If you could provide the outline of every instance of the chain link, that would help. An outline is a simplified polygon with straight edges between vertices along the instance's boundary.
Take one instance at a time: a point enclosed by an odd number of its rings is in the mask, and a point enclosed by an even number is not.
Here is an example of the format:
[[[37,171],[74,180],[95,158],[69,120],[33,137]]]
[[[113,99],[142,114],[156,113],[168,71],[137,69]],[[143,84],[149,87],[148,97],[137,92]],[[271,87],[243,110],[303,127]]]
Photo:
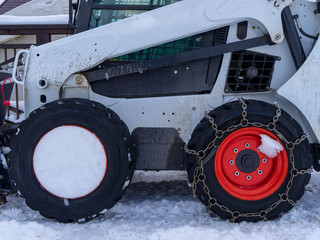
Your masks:
[[[242,118],[239,124],[230,126],[224,131],[220,130],[212,117],[207,113],[205,113],[205,118],[210,122],[215,134],[214,138],[207,146],[204,150],[197,151],[185,148],[187,154],[195,155],[198,159],[198,165],[194,171],[192,186],[194,198],[196,195],[197,187],[200,182],[203,186],[203,189],[208,198],[206,209],[208,211],[213,207],[217,207],[231,215],[230,221],[235,222],[239,217],[249,218],[260,217],[263,221],[267,221],[267,214],[278,207],[280,203],[287,202],[293,206],[297,203],[289,197],[289,194],[293,184],[294,178],[298,176],[298,175],[311,174],[313,168],[298,170],[295,166],[294,155],[293,151],[296,146],[300,144],[308,137],[304,134],[293,142],[289,142],[276,128],[276,125],[282,113],[280,107],[276,105],[277,109],[271,123],[265,124],[258,122],[250,122],[247,118],[248,115],[247,110],[247,105],[243,98],[238,98],[242,108]],[[279,195],[279,199],[268,207],[268,208],[255,213],[241,213],[237,211],[229,209],[229,208],[219,203],[216,198],[214,198],[206,182],[206,178],[204,170],[204,160],[208,152],[213,148],[218,149],[218,145],[215,144],[217,140],[224,137],[227,134],[241,127],[246,127],[251,126],[260,128],[264,128],[275,133],[279,139],[284,142],[289,153],[289,159],[291,166],[290,176],[284,193]]]

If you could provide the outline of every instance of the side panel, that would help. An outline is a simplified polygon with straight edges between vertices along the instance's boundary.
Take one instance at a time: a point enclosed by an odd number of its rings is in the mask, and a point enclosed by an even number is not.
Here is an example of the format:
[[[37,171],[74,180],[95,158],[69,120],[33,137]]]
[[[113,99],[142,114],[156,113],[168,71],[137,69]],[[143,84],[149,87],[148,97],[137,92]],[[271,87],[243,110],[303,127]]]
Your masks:
[[[320,74],[320,41],[318,40],[313,50],[309,56],[306,61],[302,66],[290,80],[278,90],[279,94],[280,94],[289,100],[295,105],[299,108],[299,110],[303,113],[310,123],[319,141],[320,138],[320,82],[319,78]]]
[[[184,162],[185,162],[184,155],[185,157],[184,147],[185,143],[180,138],[177,130],[172,128],[136,128],[132,133],[132,142],[134,147],[134,151],[132,157],[136,158],[136,164],[135,169],[142,170],[159,170],[163,169],[170,170],[184,170],[185,168]]]

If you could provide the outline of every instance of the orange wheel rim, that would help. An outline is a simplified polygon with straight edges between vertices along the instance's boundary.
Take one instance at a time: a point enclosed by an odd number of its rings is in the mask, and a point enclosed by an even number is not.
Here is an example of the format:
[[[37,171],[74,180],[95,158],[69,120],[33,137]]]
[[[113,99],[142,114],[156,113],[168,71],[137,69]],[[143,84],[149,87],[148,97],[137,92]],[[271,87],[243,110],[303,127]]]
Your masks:
[[[250,201],[263,199],[277,191],[284,181],[286,177],[288,169],[288,158],[284,146],[282,151],[274,158],[269,157],[260,151],[258,147],[261,145],[261,139],[260,134],[266,135],[282,144],[280,140],[272,133],[262,128],[250,127],[247,128],[239,129],[229,135],[222,141],[216,154],[214,166],[217,179],[225,191],[237,198]]]

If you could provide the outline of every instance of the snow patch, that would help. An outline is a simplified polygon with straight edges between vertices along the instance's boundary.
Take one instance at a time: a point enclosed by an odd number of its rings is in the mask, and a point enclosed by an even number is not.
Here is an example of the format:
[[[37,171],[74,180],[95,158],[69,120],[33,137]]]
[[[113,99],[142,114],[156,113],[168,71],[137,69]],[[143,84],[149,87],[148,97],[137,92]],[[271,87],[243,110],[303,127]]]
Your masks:
[[[260,134],[261,140],[261,145],[257,148],[259,148],[261,152],[268,156],[270,158],[275,158],[282,150],[283,152],[283,146],[277,141],[266,135],[262,134]]]
[[[4,169],[8,169],[8,167],[5,156],[3,156],[5,155],[1,153],[0,159],[2,164],[4,168]]]
[[[38,25],[59,24],[68,24],[69,19],[69,15],[60,15],[40,16],[22,16],[4,15],[0,15],[0,25]]]
[[[124,184],[122,190],[123,190],[129,185],[130,181],[131,180],[127,180]]]
[[[12,109],[8,111],[7,110],[6,119],[9,120],[11,122],[15,123],[19,123],[23,121],[25,118],[25,117],[24,113],[19,113],[18,116],[16,110],[17,108],[23,112],[24,112],[24,103],[25,102],[21,101],[16,102],[15,100],[11,100],[13,101],[10,101],[10,106],[11,106],[16,109]],[[7,154],[6,152],[5,154]]]
[[[3,167],[5,168],[3,169],[8,169],[7,161],[5,155],[9,153],[12,150],[8,147],[3,147],[5,146],[1,147],[0,154],[1,154],[0,157],[0,162],[1,162]]]
[[[69,206],[69,202],[68,199],[64,199],[64,204],[65,206]]]
[[[5,153],[5,155],[11,152],[11,148],[9,147],[2,147],[1,149],[4,155]]]
[[[266,222],[259,222],[255,223],[245,222],[233,224],[226,220],[221,219],[211,212],[206,212],[204,205],[192,196],[192,189],[186,185],[186,175],[181,172],[170,171],[150,172],[139,171],[135,173],[142,181],[131,184],[122,198],[112,209],[104,211],[104,215],[84,224],[74,223],[63,224],[44,218],[37,212],[27,207],[23,199],[17,197],[13,194],[7,197],[8,201],[0,211],[0,218],[1,240],[86,240],[90,239],[99,240],[181,240],[205,240],[271,240],[282,239],[287,240],[298,239],[318,240],[320,235],[320,207],[319,203],[320,195],[320,172],[314,172],[311,177],[311,182],[306,188],[305,194],[294,209],[285,214],[281,218]],[[158,180],[163,179],[163,182],[143,182],[145,178],[151,179],[153,175]],[[172,182],[166,182],[169,178]]]
[[[58,0],[41,0],[37,1],[33,4],[31,6],[32,10],[37,11],[42,10],[48,12],[50,12],[52,7],[56,4]]]
[[[92,192],[99,186],[105,175],[107,167],[107,159],[104,147],[96,135],[84,128],[76,126],[60,126],[45,134],[38,143],[34,152],[33,161],[34,171],[39,182],[47,191],[62,198],[70,199],[84,196]]]

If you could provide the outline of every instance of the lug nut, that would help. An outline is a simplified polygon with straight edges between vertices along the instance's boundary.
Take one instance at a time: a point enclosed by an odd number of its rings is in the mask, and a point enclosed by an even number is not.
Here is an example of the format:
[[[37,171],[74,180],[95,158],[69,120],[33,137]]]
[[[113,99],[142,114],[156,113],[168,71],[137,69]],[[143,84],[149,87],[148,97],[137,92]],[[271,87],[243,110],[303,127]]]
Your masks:
[[[239,176],[239,172],[237,170],[235,173],[235,176]]]
[[[258,174],[261,175],[262,174],[262,170],[258,170]]]
[[[266,157],[265,159],[264,157],[262,160],[263,163],[266,163],[267,161]]]
[[[236,147],[234,150],[234,153],[238,153],[238,149]]]
[[[245,145],[246,148],[250,147],[250,145],[251,144],[247,143]]]
[[[251,180],[251,176],[249,174],[246,178],[247,180]]]
[[[231,159],[229,162],[230,165],[233,165],[234,163],[233,159],[232,161]]]

